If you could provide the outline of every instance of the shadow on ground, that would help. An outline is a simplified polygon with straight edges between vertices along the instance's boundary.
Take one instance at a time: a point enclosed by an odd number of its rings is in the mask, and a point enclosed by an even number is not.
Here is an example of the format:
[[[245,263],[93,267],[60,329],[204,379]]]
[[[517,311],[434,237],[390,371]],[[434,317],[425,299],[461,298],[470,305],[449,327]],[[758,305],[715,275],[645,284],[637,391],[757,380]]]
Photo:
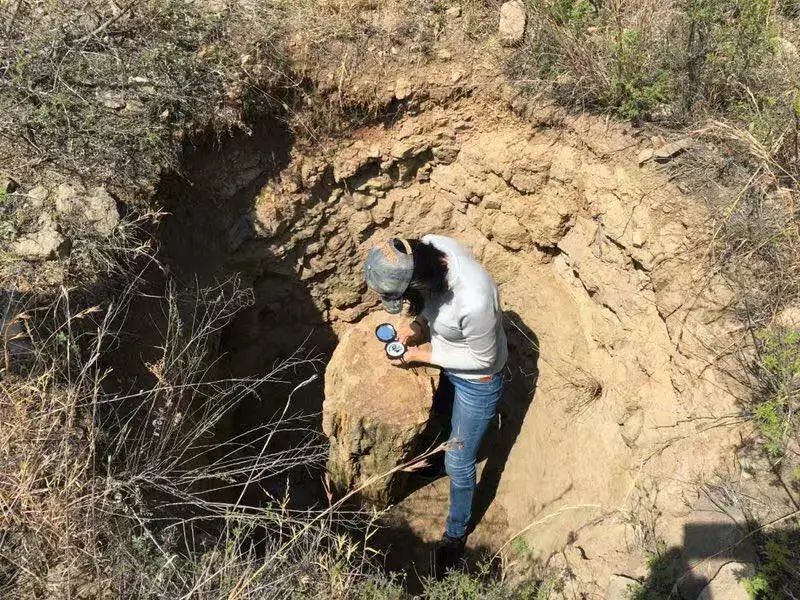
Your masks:
[[[648,577],[639,585],[633,584],[628,588],[630,600],[697,600],[699,595],[704,600],[729,600],[736,593],[743,593],[747,586],[755,598],[769,600],[800,598],[800,529],[796,523],[790,527],[771,531],[766,529],[758,530],[756,525],[748,524],[749,533],[734,523],[693,523],[685,525],[682,545],[664,549],[650,557]],[[722,582],[703,591],[728,563],[736,563],[733,567],[733,588],[723,587]]]

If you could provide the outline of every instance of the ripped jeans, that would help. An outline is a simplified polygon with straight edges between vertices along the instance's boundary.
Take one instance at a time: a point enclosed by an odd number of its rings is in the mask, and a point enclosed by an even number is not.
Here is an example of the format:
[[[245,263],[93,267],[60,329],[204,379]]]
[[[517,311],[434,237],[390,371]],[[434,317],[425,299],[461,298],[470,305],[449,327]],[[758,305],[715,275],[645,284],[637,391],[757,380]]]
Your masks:
[[[454,398],[451,421],[450,443],[451,447],[445,454],[445,469],[450,479],[450,504],[445,533],[451,537],[461,537],[466,535],[472,511],[473,498],[476,487],[476,460],[481,441],[496,411],[503,389],[503,379],[502,372],[495,374],[489,381],[470,380],[455,376],[445,372],[444,374],[454,387]]]

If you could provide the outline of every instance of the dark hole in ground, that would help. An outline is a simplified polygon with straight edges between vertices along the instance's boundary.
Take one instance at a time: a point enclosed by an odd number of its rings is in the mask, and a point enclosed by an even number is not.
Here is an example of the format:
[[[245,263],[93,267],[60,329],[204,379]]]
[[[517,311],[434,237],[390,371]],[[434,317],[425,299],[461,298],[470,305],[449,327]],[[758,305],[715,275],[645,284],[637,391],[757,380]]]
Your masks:
[[[250,214],[261,189],[287,165],[293,140],[286,124],[276,119],[262,121],[250,135],[241,134],[185,150],[181,172],[168,174],[161,181],[155,200],[167,213],[158,227],[159,258],[168,275],[155,268],[148,269],[144,296],[137,299],[132,310],[136,326],[117,360],[122,369],[136,369],[135,377],[153,378],[144,366],[158,358],[157,346],[166,327],[163,297],[168,280],[174,281],[179,292],[216,286],[233,288],[232,278],[238,278],[240,288],[253,290],[253,305],[240,311],[230,324],[215,334],[217,360],[213,368],[216,379],[262,377],[287,358],[294,357],[295,366],[279,375],[283,382],[265,383],[258,391],[259,400],[246,400],[216,428],[216,441],[229,441],[280,415],[291,397],[286,416],[303,415],[303,424],[294,431],[278,432],[270,441],[271,452],[289,451],[315,431],[321,432],[324,363],[337,340],[312,300],[307,286],[295,276],[289,259],[277,260],[265,246],[253,241]],[[250,487],[241,500],[246,504],[257,507],[270,497],[283,498],[290,490],[291,507],[308,508],[324,501],[320,468],[298,467]],[[245,244],[257,244],[247,250],[247,261],[237,260],[236,253]],[[237,500],[241,490],[229,489],[220,501]],[[315,375],[316,379],[292,394],[293,387]],[[251,451],[261,451],[256,442]]]
[[[287,356],[320,356],[320,362],[298,364],[284,384],[268,384],[259,389],[259,401],[247,401],[216,432],[218,442],[234,438],[258,423],[266,423],[284,410],[288,398],[292,399],[287,414],[305,414],[309,423],[304,431],[280,435],[272,440],[271,451],[289,450],[311,430],[320,435],[320,443],[328,443],[321,435],[324,365],[336,343],[336,337],[312,298],[308,284],[295,275],[294,262],[303,252],[277,257],[254,234],[250,215],[260,192],[288,163],[293,140],[286,126],[277,120],[264,122],[249,136],[241,134],[221,142],[187,150],[181,173],[164,176],[156,199],[168,213],[159,227],[160,259],[180,288],[213,286],[237,276],[243,288],[253,288],[254,302],[218,334],[217,377],[239,377],[262,376]],[[497,447],[490,456],[476,495],[475,520],[480,520],[492,502],[509,453],[520,430],[535,389],[538,349],[535,335],[520,321],[516,330],[509,330],[509,343],[518,348],[509,370],[514,373],[502,406],[503,430],[491,429],[480,457],[485,459],[487,446]],[[299,467],[248,488],[243,501],[255,507],[271,498],[283,499],[288,490],[291,508],[304,509],[327,504],[320,468]],[[432,545],[421,541],[403,522],[395,521],[371,542],[389,552],[387,567],[406,571],[412,588],[428,570]],[[129,340],[128,349],[154,348],[163,319],[163,308],[156,300],[143,298],[133,312],[141,314],[139,338]],[[154,296],[162,295],[167,278],[154,268],[149,274],[149,292]],[[125,362],[143,364],[147,357],[127,349]],[[310,190],[310,202],[329,196],[325,189]],[[315,375],[317,379],[292,394],[293,387]],[[324,187],[331,184],[326,175],[320,185]]]

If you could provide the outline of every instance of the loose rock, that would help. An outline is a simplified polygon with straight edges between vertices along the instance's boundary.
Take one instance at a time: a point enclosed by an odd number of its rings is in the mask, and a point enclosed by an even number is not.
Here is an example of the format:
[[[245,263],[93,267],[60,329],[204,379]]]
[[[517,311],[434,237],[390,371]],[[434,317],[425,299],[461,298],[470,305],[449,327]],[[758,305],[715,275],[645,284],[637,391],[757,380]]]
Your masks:
[[[69,246],[69,241],[58,231],[49,214],[45,213],[39,219],[39,227],[37,231],[20,237],[11,244],[11,252],[16,255],[26,260],[37,261],[52,260],[67,253]]]
[[[654,159],[660,162],[665,162],[690,148],[692,144],[691,140],[687,138],[666,144],[654,150],[653,155]]]
[[[126,101],[122,92],[114,91],[107,91],[100,94],[100,102],[107,108],[115,110],[120,110],[126,106]]]
[[[652,158],[654,154],[654,148],[644,148],[637,156],[637,161],[640,167],[646,162]]]
[[[395,92],[394,94],[397,100],[403,100],[407,98],[412,94],[413,90],[412,85],[410,81],[404,78],[399,78],[395,83]]]
[[[48,189],[41,185],[38,185],[28,191],[26,195],[31,208],[42,208],[49,195]]]
[[[491,233],[494,240],[505,247],[514,250],[519,250],[529,243],[530,239],[528,232],[514,217],[505,213],[499,213],[493,223],[491,229]]]
[[[786,61],[796,61],[800,56],[797,46],[789,40],[782,37],[777,38],[778,53],[779,57]]]
[[[101,236],[106,237],[112,233],[118,224],[120,219],[115,200],[110,195],[103,187],[97,187],[86,192],[78,190],[67,184],[61,184],[54,194],[56,212],[65,216],[75,218],[85,218],[90,224],[96,233]]]
[[[743,585],[743,580],[754,575],[752,566],[741,562],[729,562],[721,567],[717,574],[707,586],[702,591],[698,597],[698,600],[748,600],[750,597]]]
[[[604,596],[605,600],[630,600],[634,591],[641,587],[640,583],[634,579],[623,575],[613,575],[610,579]]]
[[[521,0],[511,0],[501,5],[499,25],[499,36],[500,40],[504,45],[511,46],[519,44],[522,40],[524,35],[526,24],[526,16],[524,4]]]

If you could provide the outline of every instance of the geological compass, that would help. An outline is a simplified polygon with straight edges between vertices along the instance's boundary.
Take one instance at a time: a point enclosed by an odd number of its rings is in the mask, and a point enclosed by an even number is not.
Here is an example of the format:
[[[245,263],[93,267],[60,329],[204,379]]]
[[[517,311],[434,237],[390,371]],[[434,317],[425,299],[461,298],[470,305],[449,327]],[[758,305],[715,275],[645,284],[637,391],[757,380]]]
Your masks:
[[[397,331],[393,325],[389,323],[382,323],[376,327],[375,332],[377,339],[385,344],[385,351],[387,356],[392,359],[402,359],[406,351],[406,346],[396,339],[397,335]]]

